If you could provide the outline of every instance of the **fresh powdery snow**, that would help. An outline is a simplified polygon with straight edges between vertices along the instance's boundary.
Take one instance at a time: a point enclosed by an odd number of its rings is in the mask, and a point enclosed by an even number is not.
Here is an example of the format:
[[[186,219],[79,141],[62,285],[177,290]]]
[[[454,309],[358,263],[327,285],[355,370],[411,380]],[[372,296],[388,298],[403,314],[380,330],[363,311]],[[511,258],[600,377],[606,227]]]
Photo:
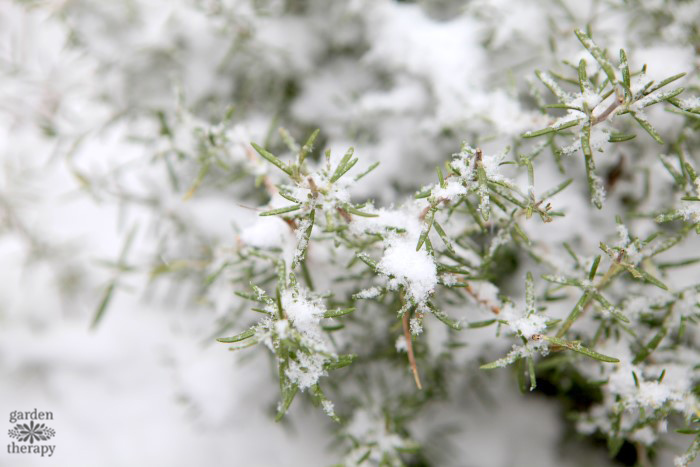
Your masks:
[[[283,308],[289,319],[297,330],[306,336],[315,339],[320,336],[319,323],[324,313],[324,309],[320,306],[301,293],[295,294],[289,289],[283,292],[281,298]]]
[[[298,385],[299,389],[303,390],[316,384],[319,378],[327,374],[324,369],[324,365],[327,360],[323,355],[317,353],[309,354],[302,352],[298,352],[295,360],[290,359],[289,364],[285,372],[286,376],[293,382]]]
[[[415,236],[416,242],[421,229],[421,223],[419,219],[419,215],[422,208],[417,202],[409,206],[405,206],[401,209],[389,209],[385,208],[377,209],[366,209],[364,210],[378,216],[376,217],[355,217],[350,225],[351,231],[357,234],[368,233],[376,233],[383,234],[389,229],[402,229],[406,231],[408,236]]]
[[[692,222],[700,222],[700,203],[694,202],[684,202],[678,210],[679,214],[683,217],[684,220]]]
[[[453,201],[457,200],[461,196],[467,194],[467,188],[463,184],[458,181],[454,180],[449,180],[444,188],[443,188],[438,185],[432,190],[431,195],[435,198],[439,200]]]
[[[240,235],[240,238],[246,245],[259,248],[279,248],[283,246],[286,238],[290,236],[290,231],[289,227],[282,219],[272,216],[258,217],[253,224],[243,230]]]
[[[326,375],[324,365],[333,355],[330,351],[321,331],[320,322],[325,310],[307,295],[303,288],[298,294],[288,290],[284,291],[281,296],[282,305],[292,325],[302,336],[304,345],[315,352],[309,353],[298,351],[294,360],[290,359],[288,367],[285,372],[286,376],[302,390],[315,385],[320,377]]]
[[[510,304],[506,304],[502,309],[501,316],[508,321],[509,326],[514,333],[522,335],[524,337],[529,338],[534,335],[542,333],[545,329],[547,320],[546,316],[540,315],[535,313],[528,315],[522,315]]]
[[[406,295],[416,303],[424,303],[433,291],[438,281],[436,266],[431,256],[423,249],[416,251],[416,240],[409,237],[397,237],[388,241],[388,245],[381,260],[378,265],[378,269],[383,273],[392,277],[389,283],[390,288],[397,288],[401,285],[405,287]]]

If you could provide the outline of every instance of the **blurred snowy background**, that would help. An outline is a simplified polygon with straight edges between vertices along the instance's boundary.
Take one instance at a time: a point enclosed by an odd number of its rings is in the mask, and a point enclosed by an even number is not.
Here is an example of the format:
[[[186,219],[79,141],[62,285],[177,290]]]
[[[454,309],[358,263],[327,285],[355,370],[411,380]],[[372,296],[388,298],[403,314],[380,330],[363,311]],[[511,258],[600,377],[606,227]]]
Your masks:
[[[644,2],[553,0],[322,1],[318,0],[36,0],[0,1],[0,414],[35,408],[54,411],[57,451],[50,460],[0,451],[0,465],[111,466],[138,465],[324,466],[336,463],[331,421],[305,405],[297,404],[282,424],[271,421],[278,395],[268,357],[261,349],[233,354],[213,342],[242,306],[223,284],[204,299],[188,281],[160,281],[146,266],[159,263],[171,269],[234,245],[237,233],[257,214],[238,202],[251,190],[251,183],[220,189],[235,180],[217,174],[198,187],[196,152],[206,141],[200,134],[226,134],[231,162],[246,166],[248,141],[264,141],[281,125],[300,138],[318,126],[326,146],[340,152],[352,144],[365,165],[382,160],[372,179],[354,188],[353,196],[371,196],[386,206],[434,179],[434,165],[458,149],[462,139],[500,150],[506,140],[543,124],[543,115],[527,107],[526,85],[535,67],[544,69],[563,55],[577,63],[582,52],[570,31],[595,20],[596,36],[613,49],[634,44],[633,60],[665,76],[698,68],[696,50],[680,44],[700,18],[700,2]],[[508,376],[490,378],[488,409],[466,384],[458,404],[435,410],[418,431],[454,425],[439,464],[483,467],[608,465],[606,451],[565,440],[561,409],[543,399],[521,396]],[[113,290],[101,322],[91,327],[105,290]],[[584,218],[574,218],[556,225],[564,237]],[[230,125],[216,127],[234,105]],[[182,199],[189,187],[197,188],[197,196]],[[655,22],[659,14],[672,15],[672,21]],[[587,206],[585,197],[568,201]],[[644,40],[653,28],[654,41]]]

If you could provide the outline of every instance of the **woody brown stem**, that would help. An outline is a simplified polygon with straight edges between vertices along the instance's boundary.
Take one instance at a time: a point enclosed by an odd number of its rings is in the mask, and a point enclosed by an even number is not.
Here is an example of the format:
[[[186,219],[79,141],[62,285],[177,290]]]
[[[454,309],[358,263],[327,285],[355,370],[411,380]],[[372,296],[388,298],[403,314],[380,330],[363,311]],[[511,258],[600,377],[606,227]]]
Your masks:
[[[409,327],[409,312],[404,312],[402,319],[403,329],[406,342],[407,351],[409,362],[414,378],[416,384],[418,389],[422,391],[422,387],[413,350],[411,335]]]
[[[348,223],[352,222],[352,216],[344,209],[340,207],[335,208],[337,209],[338,213],[342,216],[344,220]]]
[[[604,121],[610,116],[612,112],[616,110],[624,101],[621,96],[617,96],[617,98],[597,117],[591,116],[591,125],[595,125]]]
[[[463,283],[465,291],[476,301],[480,304],[488,308],[492,313],[496,314],[496,315],[500,313],[500,307],[491,303],[487,300],[481,298],[473,289],[469,283]]]

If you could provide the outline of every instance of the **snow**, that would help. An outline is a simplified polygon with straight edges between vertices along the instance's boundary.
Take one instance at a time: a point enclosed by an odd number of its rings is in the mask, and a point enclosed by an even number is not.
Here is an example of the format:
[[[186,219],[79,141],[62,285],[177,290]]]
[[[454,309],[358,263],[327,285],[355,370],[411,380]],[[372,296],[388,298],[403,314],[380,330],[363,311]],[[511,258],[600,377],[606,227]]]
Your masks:
[[[445,187],[443,188],[438,185],[431,192],[431,196],[439,200],[453,201],[457,200],[460,196],[467,193],[467,188],[459,182],[454,180],[448,180]]]
[[[548,61],[587,55],[573,38],[557,35],[557,57],[549,50],[548,20],[565,32],[592,19],[596,41],[612,52],[625,45],[633,72],[647,62],[648,72],[632,78],[634,92],[678,72],[697,70],[697,55],[688,42],[700,10],[698,2],[643,2],[640,12],[567,1],[568,9],[536,1],[478,0],[458,9],[456,2],[322,1],[303,12],[283,2],[135,0],[124,4],[88,0],[76,2],[0,2],[0,224],[0,250],[4,265],[0,282],[0,410],[37,406],[57,411],[61,456],[56,465],[123,465],[137,463],[175,466],[214,463],[219,458],[235,458],[242,465],[331,465],[341,452],[325,453],[332,431],[323,414],[292,407],[293,435],[269,420],[268,408],[280,399],[265,349],[230,352],[211,341],[227,325],[239,332],[251,326],[272,349],[272,336],[300,339],[313,351],[293,359],[285,375],[305,390],[320,380],[333,347],[322,338],[323,293],[340,301],[362,288],[355,298],[378,298],[387,286],[405,290],[406,298],[419,304],[433,298],[439,281],[435,261],[424,248],[415,252],[427,200],[404,201],[419,186],[432,186],[432,198],[454,202],[469,192],[479,195],[483,211],[494,201],[474,183],[473,148],[452,160],[463,176],[447,178],[445,189],[435,185],[435,167],[459,147],[460,138],[484,149],[482,163],[488,179],[509,183],[501,149],[525,130],[543,128],[552,122],[523,99],[523,82],[534,66],[549,67]],[[302,221],[296,232],[279,217],[258,217],[260,211],[290,204],[274,192],[286,176],[250,150],[250,140],[279,148],[278,125],[298,131],[320,126],[324,146],[332,148],[334,164],[351,144],[361,158],[355,169],[318,198],[327,207],[374,197],[376,218],[352,217],[347,235],[378,234],[370,249],[383,275],[357,285],[337,282],[334,271],[352,259],[344,245],[309,250],[309,268],[319,295],[288,289],[280,295],[288,319],[262,319],[232,293],[231,280],[239,279],[241,270],[229,265],[216,282],[203,287],[192,279],[238,260],[236,252],[282,256],[289,267],[308,224]],[[462,371],[455,386],[482,385],[498,403],[485,412],[459,398],[419,412],[408,428],[432,453],[427,425],[453,418],[458,428],[456,457],[434,464],[503,467],[527,459],[531,465],[577,465],[559,458],[563,422],[554,405],[521,397],[505,377]],[[668,406],[685,417],[698,411],[693,367],[698,361],[690,319],[685,340],[673,347],[681,317],[698,317],[700,294],[688,288],[674,307],[670,331],[651,359],[634,366],[629,351],[640,343],[624,334],[603,339],[595,350],[621,358],[622,364],[574,363],[594,381],[611,380],[602,387],[604,399],[578,426],[582,432],[611,431],[610,414],[619,399],[624,406],[623,428],[631,429],[640,411]],[[639,197],[639,175],[659,149],[645,150],[644,132],[630,146],[607,144],[610,130],[628,117],[613,115],[592,130],[592,149],[607,152],[596,160],[602,177],[626,147],[634,148],[633,169],[612,191],[603,213],[590,209],[582,163],[572,158],[563,162],[574,182],[552,205],[568,214],[543,228],[538,218],[517,220],[534,242],[529,252],[538,257],[537,268],[555,267],[557,275],[583,274],[559,246],[565,240],[590,264],[601,239],[615,239],[635,257],[629,234],[643,238],[655,228],[649,219],[630,219],[625,227],[615,227],[612,214],[623,213],[622,196]],[[545,331],[545,314],[522,315],[520,305],[503,305],[499,296],[518,296],[519,285],[500,277],[498,282],[470,281],[479,308],[440,302],[449,316],[484,319],[496,305],[509,324],[497,338],[491,328],[461,332],[469,349],[450,349],[459,368],[475,368],[487,353],[504,364],[547,350],[542,341],[511,348],[514,333],[527,337]],[[387,424],[390,399],[412,385],[403,364],[394,379],[389,366],[376,366],[386,393],[372,393],[375,407],[356,409],[336,401],[351,421],[347,432],[374,446],[369,464],[411,445]],[[700,204],[670,196],[670,174],[651,165],[649,195],[639,210],[675,210],[685,222],[700,222]],[[116,272],[101,265],[115,259],[132,224],[139,230],[127,263],[140,271],[125,273],[100,328],[88,330],[100,293]],[[672,295],[613,285],[605,291],[637,328]],[[458,255],[475,268],[511,238],[494,208],[484,240],[452,244]],[[169,160],[185,189],[194,180],[200,159],[211,149],[198,131],[227,139],[197,195],[184,203],[161,162]],[[376,300],[355,312],[363,334],[387,336],[391,348],[397,322]],[[417,337],[429,360],[444,350],[446,327],[426,314],[424,335]],[[536,189],[563,180],[546,149],[536,160]],[[665,135],[673,135],[680,116],[649,110],[646,118]],[[641,443],[668,442],[662,422],[628,433]],[[571,94],[569,85],[561,92],[571,104],[608,107],[594,91]],[[148,275],[154,263],[188,268],[181,282]],[[587,313],[575,326],[584,343],[595,334],[598,313]],[[474,225],[448,221],[444,210],[436,217],[452,239]],[[664,282],[693,281],[694,269],[663,270]],[[559,303],[547,303],[548,313],[560,318],[571,310],[571,295]],[[345,183],[375,160],[382,165],[357,185]],[[164,111],[173,139],[159,133],[154,111]],[[661,39],[644,33],[657,16],[673,19],[660,25]],[[678,97],[685,109],[698,108],[699,98],[688,91]],[[558,139],[566,154],[580,156],[580,142]],[[257,257],[248,270],[254,280],[263,279],[263,260]],[[238,107],[231,121],[217,124],[228,103]],[[697,77],[691,73],[671,86],[697,87]],[[676,254],[698,250],[693,232]],[[337,344],[354,349],[358,344],[338,331]],[[233,180],[242,171],[254,173],[257,182]],[[635,109],[659,99],[665,88],[644,99]],[[307,200],[308,187],[296,186],[292,195]],[[536,264],[522,253],[518,270]],[[404,335],[393,343],[399,353],[407,349]],[[556,125],[582,117],[570,111]],[[333,415],[333,402],[322,401],[323,412]],[[638,337],[646,342],[654,335],[644,327]],[[418,334],[421,319],[413,318],[410,331]],[[599,65],[587,56],[589,75]],[[94,185],[79,189],[81,175]],[[443,247],[433,230],[436,255]],[[457,275],[439,279],[455,285]],[[667,159],[680,171],[676,156]],[[328,181],[313,175],[319,187]]]
[[[539,75],[540,80],[550,89],[551,89],[556,96],[560,99],[566,102],[574,102],[574,97],[570,94],[566,92],[561,88],[556,80],[547,72],[540,72]]]
[[[335,416],[334,405],[332,401],[328,400],[323,400],[321,404],[324,412],[330,417],[331,417]]]
[[[397,337],[397,339],[395,345],[397,352],[407,352],[407,341],[404,335],[401,335]]]
[[[700,202],[683,202],[678,210],[679,214],[682,216],[684,220],[691,222],[696,223],[700,222]]]
[[[700,108],[700,96],[695,96],[693,97],[686,97],[679,99],[679,100],[681,107],[687,110],[695,109]]]
[[[286,242],[289,236],[290,230],[289,226],[281,219],[275,216],[258,217],[252,224],[244,229],[240,235],[240,239],[247,245],[259,248],[281,248]]]
[[[478,297],[479,302],[482,303],[492,304],[498,306],[500,305],[500,300],[498,296],[499,290],[497,286],[490,282],[484,281],[475,281],[470,283],[470,284],[475,296]]]
[[[509,326],[513,332],[522,336],[528,339],[536,334],[540,334],[545,330],[547,319],[545,316],[535,313],[528,316],[518,312],[511,304],[507,304],[502,307],[500,316],[504,319],[508,321]]]
[[[408,298],[417,303],[424,303],[434,291],[438,281],[436,266],[431,256],[423,249],[416,251],[416,242],[411,238],[397,237],[390,240],[378,265],[379,271],[392,278],[389,283],[390,287],[396,288],[403,286]]]
[[[286,376],[294,383],[298,385],[300,390],[304,390],[309,388],[317,383],[320,377],[327,374],[323,366],[327,360],[323,355],[317,354],[307,354],[299,351],[295,360],[291,360],[288,367],[285,372]]]
[[[694,52],[690,46],[682,46],[670,44],[661,44],[653,46],[639,48],[630,59],[633,63],[642,64],[647,64],[647,71],[648,79],[652,79],[658,82],[669,77],[682,72],[686,72],[694,67]],[[668,86],[679,85],[678,81]]]
[[[350,226],[351,230],[358,233],[368,232],[369,233],[385,233],[388,228],[401,229],[405,230],[407,235],[416,238],[416,242],[422,227],[419,217],[421,208],[417,203],[397,209],[389,209],[385,208],[375,209],[367,209],[364,211],[377,215],[377,217],[366,217],[356,216]]]
[[[301,344],[307,348],[296,352],[296,358],[290,360],[285,374],[293,383],[297,384],[302,391],[316,384],[321,377],[327,375],[324,366],[334,354],[329,351],[329,346],[320,329],[320,322],[325,311],[320,304],[310,297],[304,288],[296,292],[288,289],[281,294],[281,301],[283,309],[295,329],[303,335]]]
[[[290,320],[299,331],[308,335],[313,336],[318,335],[318,324],[324,313],[324,309],[304,296],[296,295],[292,290],[285,290],[282,295],[282,305]]]
[[[304,218],[298,225],[296,230],[296,234],[297,246],[294,255],[293,262],[301,261],[303,252],[308,248],[309,238],[306,237],[306,233],[310,226],[312,228],[312,221],[308,218]]]
[[[409,323],[409,327],[411,335],[417,336],[423,333],[422,321],[416,317],[412,317]]]
[[[617,232],[619,239],[619,241],[618,246],[623,248],[627,246],[630,242],[630,238],[628,229],[627,228],[624,224],[618,224],[617,227]]]
[[[355,294],[355,298],[360,299],[370,299],[375,298],[379,296],[381,292],[381,288],[375,286],[368,289],[365,289]]]
[[[645,382],[640,382],[636,399],[642,407],[655,409],[661,407],[666,401],[670,399],[672,395],[670,389],[661,383],[654,381],[643,381]]]
[[[658,438],[656,434],[650,426],[646,426],[642,428],[637,430],[631,434],[631,439],[642,443],[650,447]]]

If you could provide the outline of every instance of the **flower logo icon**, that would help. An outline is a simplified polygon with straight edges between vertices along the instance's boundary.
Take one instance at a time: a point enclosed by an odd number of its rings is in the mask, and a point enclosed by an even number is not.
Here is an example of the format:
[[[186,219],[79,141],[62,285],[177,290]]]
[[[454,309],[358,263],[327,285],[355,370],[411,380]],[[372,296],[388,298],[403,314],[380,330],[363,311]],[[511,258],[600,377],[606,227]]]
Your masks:
[[[10,438],[15,438],[23,442],[28,442],[32,444],[36,441],[45,441],[55,436],[55,430],[46,426],[44,423],[36,424],[32,420],[29,424],[18,424],[12,429],[8,431]]]

